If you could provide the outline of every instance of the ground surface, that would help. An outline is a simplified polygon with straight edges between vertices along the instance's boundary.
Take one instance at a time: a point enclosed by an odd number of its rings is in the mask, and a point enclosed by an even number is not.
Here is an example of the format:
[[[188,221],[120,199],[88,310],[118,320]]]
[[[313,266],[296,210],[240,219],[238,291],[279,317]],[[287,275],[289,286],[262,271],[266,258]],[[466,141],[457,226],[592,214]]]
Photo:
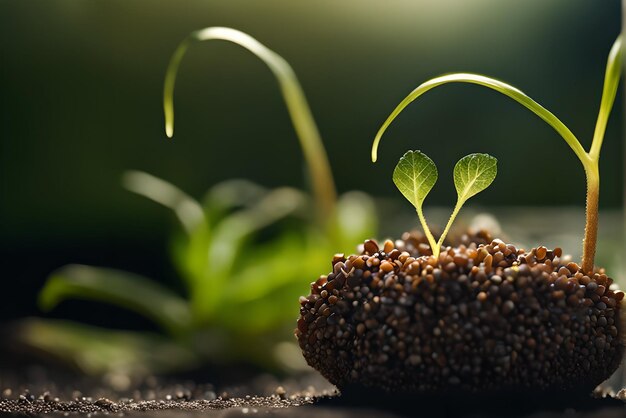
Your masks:
[[[183,379],[166,381],[150,377],[138,384],[120,380],[98,380],[64,376],[59,378],[41,369],[33,369],[19,374],[3,372],[0,377],[0,414],[11,416],[81,416],[180,417],[186,416],[221,417],[265,416],[272,417],[356,417],[361,418],[378,417],[385,418],[411,416],[422,417],[491,417],[512,416],[530,418],[564,417],[573,418],[626,418],[626,390],[616,394],[614,398],[597,398],[577,399],[549,407],[534,406],[533,401],[511,404],[486,401],[465,409],[453,399],[400,402],[390,398],[347,396],[339,395],[333,386],[315,373],[298,378],[279,380],[267,374],[247,379],[245,385],[222,384],[217,387],[211,384],[197,384]],[[24,377],[35,383],[24,384]]]

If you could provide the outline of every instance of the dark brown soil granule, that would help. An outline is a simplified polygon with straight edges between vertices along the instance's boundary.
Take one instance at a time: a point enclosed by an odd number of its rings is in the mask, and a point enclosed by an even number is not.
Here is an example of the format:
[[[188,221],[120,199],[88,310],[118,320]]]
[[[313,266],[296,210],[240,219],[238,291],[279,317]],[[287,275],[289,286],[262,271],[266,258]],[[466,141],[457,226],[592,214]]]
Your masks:
[[[561,249],[534,248],[528,252],[491,238],[486,232],[463,236],[454,247],[443,247],[438,260],[433,257],[425,239],[419,234],[404,234],[402,240],[385,242],[382,247],[372,240],[365,241],[361,254],[347,257],[338,254],[332,261],[333,271],[312,283],[310,296],[300,298],[301,307],[296,334],[307,362],[343,391],[355,387],[390,393],[426,394],[467,393],[543,393],[581,391],[589,393],[616,370],[622,358],[624,347],[619,305],[625,293],[609,289],[613,281],[601,269],[591,275],[584,274],[576,264],[563,257]]]

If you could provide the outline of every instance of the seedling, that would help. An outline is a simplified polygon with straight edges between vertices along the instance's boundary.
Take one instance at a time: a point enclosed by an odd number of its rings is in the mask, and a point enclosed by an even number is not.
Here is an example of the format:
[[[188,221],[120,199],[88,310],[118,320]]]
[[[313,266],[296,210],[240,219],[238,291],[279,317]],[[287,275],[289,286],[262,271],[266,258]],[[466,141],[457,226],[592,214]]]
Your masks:
[[[304,291],[302,278],[314,274],[325,266],[327,258],[337,250],[347,251],[374,232],[376,221],[372,199],[363,193],[349,192],[337,198],[328,159],[302,89],[292,69],[284,59],[245,33],[233,29],[217,27],[196,31],[183,41],[172,57],[165,79],[164,100],[166,135],[172,138],[174,130],[173,92],[178,68],[185,53],[194,42],[210,40],[225,40],[244,47],[266,63],[277,79],[304,155],[313,187],[312,196],[297,189],[284,187],[269,190],[246,180],[230,180],[213,186],[203,201],[198,201],[170,183],[145,172],[131,171],[124,174],[123,183],[126,188],[171,210],[180,223],[171,242],[171,257],[186,291],[182,296],[148,278],[120,270],[78,265],[66,266],[53,273],[40,293],[39,302],[42,310],[49,311],[66,299],[77,298],[112,303],[149,318],[161,328],[164,335],[99,329],[74,323],[35,320],[26,323],[22,330],[22,340],[39,349],[76,364],[86,372],[94,374],[118,372],[134,375],[184,369],[204,362],[216,365],[241,362],[253,363],[268,369],[289,369],[302,362],[289,336],[294,298]],[[263,240],[256,239],[261,230],[266,234]],[[66,344],[56,344],[61,338]]]
[[[582,267],[564,257],[560,248],[550,250],[543,246],[526,251],[492,237],[488,231],[467,233],[440,250],[451,225],[463,204],[492,183],[497,173],[497,159],[486,154],[472,154],[462,158],[454,167],[454,181],[458,197],[453,212],[439,240],[435,241],[422,212],[424,200],[436,182],[438,173],[432,160],[419,151],[409,151],[400,160],[393,173],[393,182],[415,208],[425,234],[405,232],[399,240],[386,240],[381,246],[374,240],[365,241],[360,254],[333,257],[333,271],[312,282],[310,295],[300,299],[301,310],[295,333],[307,363],[317,369],[345,394],[381,400],[390,395],[414,404],[417,396],[439,401],[454,398],[475,404],[481,395],[486,402],[504,398],[542,399],[550,403],[556,399],[586,396],[617,369],[623,357],[625,325],[620,318],[624,293],[612,287],[613,282],[602,269],[593,268],[597,230],[599,183],[599,154],[609,114],[615,97],[621,69],[621,41],[618,37],[609,55],[602,101],[591,149],[587,153],[571,131],[555,116],[519,90],[505,83],[481,75],[462,73],[437,77],[419,86],[398,105],[379,130],[372,147],[372,159],[376,162],[378,145],[385,130],[407,105],[433,87],[453,82],[463,82],[482,85],[509,96],[538,115],[559,133],[581,161],[587,177],[587,212]]]
[[[179,46],[173,55],[167,70],[164,88],[164,110],[166,135],[172,139],[174,132],[174,88],[179,66],[190,45],[196,42],[215,40],[220,40],[232,42],[248,50],[264,62],[272,72],[276,78],[295,129],[308,167],[317,209],[318,220],[328,219],[332,214],[336,199],[336,193],[332,174],[325,149],[306,98],[293,69],[282,57],[271,50],[246,33],[234,29],[223,27],[210,27],[191,33]]]
[[[537,115],[557,131],[573,151],[582,164],[587,179],[586,208],[586,219],[581,267],[585,273],[593,273],[598,229],[598,209],[600,180],[599,171],[599,162],[600,152],[608,120],[615,98],[622,69],[622,37],[618,36],[611,49],[608,58],[601,102],[590,151],[586,152],[578,139],[566,125],[552,113],[518,89],[504,82],[477,74],[465,73],[455,73],[434,78],[423,83],[410,93],[394,110],[379,129],[374,141],[371,154],[372,161],[376,163],[378,156],[378,148],[382,137],[388,127],[403,110],[416,99],[433,88],[450,83],[469,83],[489,88],[505,95],[516,101]]]
[[[438,179],[438,172],[435,164],[429,157],[419,151],[408,151],[399,161],[393,173],[393,181],[402,194],[412,203],[415,208],[422,227],[430,245],[435,258],[439,257],[440,249],[449,230],[460,209],[468,199],[487,188],[495,179],[497,172],[497,159],[487,154],[471,154],[458,161],[454,168],[454,181],[457,192],[457,202],[446,226],[438,241],[434,239],[423,214],[422,207],[424,200]]]

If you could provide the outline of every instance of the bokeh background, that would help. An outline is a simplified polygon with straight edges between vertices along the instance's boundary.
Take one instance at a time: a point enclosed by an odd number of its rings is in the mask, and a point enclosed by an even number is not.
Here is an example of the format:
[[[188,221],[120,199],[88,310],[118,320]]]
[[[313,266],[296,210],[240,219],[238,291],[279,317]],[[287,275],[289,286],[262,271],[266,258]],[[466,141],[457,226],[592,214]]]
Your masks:
[[[307,187],[300,150],[276,83],[268,69],[246,51],[223,42],[195,46],[182,63],[176,92],[177,126],[175,140],[167,140],[163,132],[162,85],[168,59],[180,41],[193,30],[212,25],[229,26],[249,33],[290,61],[302,83],[326,145],[339,191],[362,190],[380,199],[381,235],[395,235],[415,225],[398,225],[394,210],[405,211],[407,222],[417,222],[390,180],[396,160],[409,148],[424,150],[439,166],[440,178],[426,205],[450,207],[455,199],[451,171],[457,159],[470,152],[489,152],[500,160],[499,178],[473,203],[510,219],[523,213],[547,214],[540,219],[522,221],[555,230],[574,227],[580,237],[583,228],[584,174],[573,153],[552,129],[517,104],[497,94],[472,86],[455,85],[436,90],[406,110],[388,132],[377,165],[370,164],[369,149],[375,132],[391,110],[412,89],[428,78],[451,71],[479,72],[505,80],[522,89],[562,119],[588,148],[599,105],[607,53],[620,29],[620,1],[532,0],[521,2],[493,0],[293,1],[288,0],[248,1],[17,1],[1,0],[0,5],[0,218],[2,265],[0,320],[6,321],[37,314],[36,294],[51,271],[70,262],[114,267],[142,273],[175,288],[180,285],[168,260],[166,243],[173,221],[169,212],[121,188],[120,179],[124,169],[141,169],[171,181],[193,196],[201,196],[213,183],[233,177],[251,178],[268,187],[284,185]],[[601,207],[608,215],[601,228],[620,231],[623,196],[623,107],[621,90],[607,130],[601,161],[602,180]],[[137,315],[92,302],[67,301],[48,316],[78,318],[94,324],[125,328],[152,328],[151,323]],[[574,208],[571,216],[562,216],[565,206]],[[545,208],[545,212],[525,211],[527,207]]]

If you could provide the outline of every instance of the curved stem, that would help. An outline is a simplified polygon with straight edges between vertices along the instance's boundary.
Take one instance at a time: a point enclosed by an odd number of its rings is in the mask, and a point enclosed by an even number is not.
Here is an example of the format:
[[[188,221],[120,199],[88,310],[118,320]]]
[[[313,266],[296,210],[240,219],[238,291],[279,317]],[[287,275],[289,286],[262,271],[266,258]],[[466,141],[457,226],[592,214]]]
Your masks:
[[[480,85],[492,89],[509,97],[526,107],[546,122],[559,133],[574,152],[584,165],[588,157],[585,151],[576,137],[557,117],[532,99],[520,90],[508,84],[495,79],[476,74],[466,73],[455,73],[434,78],[420,85],[407,96],[394,110],[380,128],[373,143],[371,155],[372,161],[376,163],[378,147],[383,134],[394,119],[400,114],[403,109],[420,96],[433,88],[450,83],[467,83]]]
[[[382,136],[388,127],[404,108],[424,93],[438,86],[449,83],[460,82],[480,85],[502,93],[526,107],[542,119],[558,132],[574,152],[581,162],[585,171],[587,183],[586,210],[586,224],[583,245],[582,270],[590,275],[593,271],[598,229],[599,188],[600,182],[598,164],[600,151],[606,126],[615,97],[621,73],[622,56],[621,35],[615,42],[609,55],[600,109],[590,152],[586,152],[576,137],[557,117],[517,88],[495,79],[475,74],[465,73],[450,74],[432,79],[420,85],[407,96],[392,112],[378,131],[372,147],[372,161],[376,163],[378,147]],[[450,220],[438,245],[442,243],[451,223]]]
[[[173,98],[176,76],[181,61],[190,44],[195,41],[222,40],[231,42],[241,46],[249,51],[262,60],[269,68],[276,78],[300,143],[308,167],[317,208],[317,218],[322,222],[329,218],[334,210],[336,199],[336,192],[329,161],[318,130],[303,91],[291,66],[280,56],[250,36],[238,30],[222,27],[210,27],[195,32],[182,42],[172,57],[166,75],[164,87],[164,101],[165,127],[167,136],[172,138],[174,127],[174,111]]]

